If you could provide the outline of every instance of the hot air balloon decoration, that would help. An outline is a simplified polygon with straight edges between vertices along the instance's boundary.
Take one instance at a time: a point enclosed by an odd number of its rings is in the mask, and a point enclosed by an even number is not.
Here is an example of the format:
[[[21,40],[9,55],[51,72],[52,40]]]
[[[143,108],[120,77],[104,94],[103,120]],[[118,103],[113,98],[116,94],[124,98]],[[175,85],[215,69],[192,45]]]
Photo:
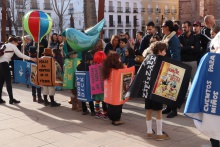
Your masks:
[[[52,20],[50,16],[46,13],[41,11],[31,11],[26,14],[25,15],[23,19],[23,26],[25,31],[33,38],[34,42],[38,43],[38,55],[39,53],[39,44],[43,37],[49,33],[51,33],[50,32],[52,28]]]

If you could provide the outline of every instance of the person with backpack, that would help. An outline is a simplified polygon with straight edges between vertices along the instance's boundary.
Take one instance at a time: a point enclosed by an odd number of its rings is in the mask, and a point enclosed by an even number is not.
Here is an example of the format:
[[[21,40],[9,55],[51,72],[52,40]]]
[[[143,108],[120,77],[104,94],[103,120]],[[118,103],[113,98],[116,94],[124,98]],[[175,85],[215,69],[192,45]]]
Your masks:
[[[5,81],[6,83],[6,87],[10,100],[9,99],[9,104],[21,103],[18,100],[14,99],[12,90],[11,79],[11,75],[9,67],[9,62],[14,54],[14,53],[19,57],[28,60],[32,60],[30,61],[36,62],[37,60],[36,58],[32,58],[21,53],[17,47],[18,43],[18,39],[16,37],[13,37],[9,38],[8,42],[0,51],[0,86],[0,104],[5,103],[5,102],[2,98],[2,91],[4,83]]]

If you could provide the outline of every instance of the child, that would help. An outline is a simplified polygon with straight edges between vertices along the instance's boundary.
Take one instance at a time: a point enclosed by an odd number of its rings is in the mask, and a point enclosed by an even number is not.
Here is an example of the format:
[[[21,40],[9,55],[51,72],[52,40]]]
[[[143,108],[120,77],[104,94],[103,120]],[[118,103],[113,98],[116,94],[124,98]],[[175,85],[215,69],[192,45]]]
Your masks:
[[[85,52],[87,51],[83,52],[81,63],[77,66],[77,71],[89,71],[89,66],[91,65],[93,60],[92,56],[90,52]],[[83,109],[82,115],[87,115],[89,112],[86,105],[86,102],[81,102],[82,104],[82,111]],[[91,114],[89,115],[94,116],[95,116],[94,105],[93,101],[90,101],[89,103]]]
[[[104,61],[101,70],[101,74],[103,78],[103,80],[105,80],[109,79],[111,72],[112,69],[122,69],[124,68],[123,64],[120,59],[120,55],[117,52],[113,51],[111,53],[110,51],[107,57]],[[124,105],[114,105],[108,104],[108,106],[107,113],[110,120],[112,120],[112,124],[115,125],[121,125],[125,123],[121,120],[122,106]]]
[[[33,102],[43,103],[44,102],[41,95],[41,87],[32,86],[32,90]],[[37,56],[37,48],[33,46],[30,46],[29,49],[28,53],[31,58],[36,58]],[[38,101],[36,98],[36,90],[37,91]]]
[[[52,107],[56,107],[61,105],[62,104],[55,102],[57,101],[54,101],[55,90],[55,86],[43,86],[42,85],[43,89],[44,105],[46,106],[50,105]],[[52,58],[52,50],[47,48],[45,48],[43,54],[45,56],[40,57],[43,58]],[[49,95],[51,102],[48,101],[47,96],[48,95]]]
[[[156,119],[157,131],[156,140],[163,140],[170,139],[168,135],[164,132],[162,130],[162,112],[163,104],[152,100],[146,99],[145,100],[146,117],[147,133],[147,138],[153,138],[153,137],[155,134],[153,130],[152,129],[152,112],[153,110],[156,111]],[[157,42],[152,43],[149,48],[151,50],[152,54],[156,54],[161,56],[165,56],[166,55],[166,51],[167,47],[165,43],[159,41],[155,41]]]
[[[96,94],[98,95],[94,95],[95,101],[95,108],[96,116],[97,118],[104,117],[102,118],[106,120],[108,119],[107,112],[107,106],[105,102],[104,101],[104,94]],[[99,64],[103,62],[106,57],[105,53],[103,51],[99,51],[95,53],[94,56],[93,62],[96,64]],[[103,115],[102,112],[100,110],[100,101],[102,102],[103,111]]]
[[[116,52],[120,54],[121,62],[124,63],[125,61],[125,54],[127,39],[125,38],[121,38],[120,41],[119,47],[120,45],[120,47],[116,49]]]
[[[129,49],[128,47],[125,51],[125,63],[124,61],[125,65],[127,65],[128,68],[134,66],[135,64],[135,59],[134,61],[135,57],[135,54],[133,49],[129,47]]]
[[[62,74],[63,72],[63,64],[64,66],[63,58],[61,52],[61,50],[56,48],[54,48],[52,49],[53,53],[53,57],[55,60],[56,61],[57,61],[60,66],[62,70]],[[60,86],[55,86],[55,90],[57,91],[61,91],[62,89],[62,87]]]

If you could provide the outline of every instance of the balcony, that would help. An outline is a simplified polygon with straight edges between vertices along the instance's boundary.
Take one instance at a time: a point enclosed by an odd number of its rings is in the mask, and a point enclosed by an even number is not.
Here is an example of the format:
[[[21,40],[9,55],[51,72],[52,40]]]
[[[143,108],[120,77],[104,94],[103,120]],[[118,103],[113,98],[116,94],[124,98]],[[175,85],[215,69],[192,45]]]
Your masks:
[[[39,9],[38,3],[31,3],[30,5],[30,9]]]
[[[148,13],[153,13],[153,8],[148,8]]]
[[[123,8],[121,7],[117,7],[117,12],[122,13],[123,13]]]
[[[114,7],[113,6],[109,6],[109,12],[114,12]]]
[[[170,13],[170,9],[164,9],[164,14],[169,14]]]
[[[131,13],[131,8],[127,7],[125,9],[126,14],[127,13]]]
[[[138,8],[133,8],[133,13],[138,13]]]
[[[109,27],[115,27],[115,22],[114,21],[110,21],[109,23]]]
[[[161,9],[160,8],[156,8],[155,11],[155,13],[161,13]]]
[[[73,8],[69,8],[68,11],[68,15],[70,15],[74,13],[74,9]]]
[[[117,26],[119,27],[123,27],[123,22],[118,22]]]
[[[131,27],[131,22],[129,21],[130,22],[126,22],[126,27]]]
[[[142,20],[142,26],[145,26],[146,24],[145,20]]]
[[[172,14],[176,14],[177,12],[177,10],[176,9],[172,9],[171,12]]]
[[[141,12],[144,13],[145,12],[145,8],[141,8]]]
[[[52,6],[51,3],[44,3],[44,10],[52,10]]]

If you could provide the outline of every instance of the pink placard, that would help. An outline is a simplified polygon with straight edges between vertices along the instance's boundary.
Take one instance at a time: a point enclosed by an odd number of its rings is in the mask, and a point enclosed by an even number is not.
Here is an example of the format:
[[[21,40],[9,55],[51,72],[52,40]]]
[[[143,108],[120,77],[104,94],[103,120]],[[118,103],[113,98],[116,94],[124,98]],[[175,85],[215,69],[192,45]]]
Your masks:
[[[99,94],[103,94],[104,92],[104,82],[102,78],[101,77],[101,65],[103,64],[97,64],[89,66],[89,73],[90,79],[91,93],[92,95]]]

